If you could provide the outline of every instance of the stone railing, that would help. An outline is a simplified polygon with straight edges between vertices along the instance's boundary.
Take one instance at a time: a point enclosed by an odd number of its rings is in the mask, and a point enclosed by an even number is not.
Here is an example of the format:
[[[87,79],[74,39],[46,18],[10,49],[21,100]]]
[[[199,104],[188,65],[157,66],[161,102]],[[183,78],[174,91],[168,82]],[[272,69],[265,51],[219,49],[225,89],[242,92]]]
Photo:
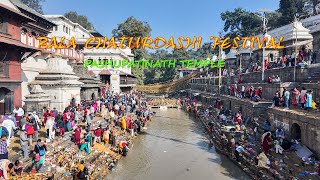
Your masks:
[[[278,75],[280,78],[281,82],[294,82],[294,67],[286,67],[282,68],[278,68],[265,70],[264,75],[264,81],[265,81],[270,77]],[[314,71],[320,70],[320,64],[314,64],[306,66],[304,68],[297,66],[296,69],[296,82],[301,82],[305,81],[311,76]],[[261,82],[262,80],[262,73],[263,72],[259,71],[257,72],[253,72],[241,74],[240,76],[243,83],[252,83]],[[230,79],[232,83],[238,80],[239,79],[239,75],[235,75],[230,78]],[[225,78],[223,78],[223,82],[227,82]]]

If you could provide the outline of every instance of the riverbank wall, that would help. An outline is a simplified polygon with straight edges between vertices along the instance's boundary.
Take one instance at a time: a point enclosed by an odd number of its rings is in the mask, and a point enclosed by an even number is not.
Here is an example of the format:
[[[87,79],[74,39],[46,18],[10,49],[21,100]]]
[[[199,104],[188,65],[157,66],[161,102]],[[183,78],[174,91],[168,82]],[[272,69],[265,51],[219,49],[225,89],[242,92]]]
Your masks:
[[[205,109],[208,108],[209,104],[203,104],[200,106],[193,106],[187,105],[187,109],[185,106],[181,109],[187,110],[185,111],[192,116],[193,116],[203,124],[211,137],[217,151],[227,156],[238,166],[245,172],[254,179],[318,179],[317,168],[317,161],[307,162],[300,159],[295,152],[291,150],[287,151],[283,154],[276,154],[273,149],[272,151],[268,156],[270,160],[270,169],[260,168],[256,165],[257,161],[256,158],[261,150],[261,142],[259,137],[257,141],[253,141],[253,133],[251,125],[246,126],[248,131],[248,135],[241,141],[245,146],[245,151],[241,153],[240,163],[234,160],[234,154],[233,156],[234,148],[229,143],[225,144],[223,139],[221,136],[221,132],[226,133],[222,128],[221,122],[216,118],[219,112],[217,109],[213,109],[213,116],[207,117],[203,114]],[[235,136],[236,142],[240,142],[238,134],[237,132],[232,133],[233,134],[238,137]],[[264,133],[260,131],[258,134],[262,135]],[[211,127],[210,123],[214,123]],[[228,134],[227,136],[229,139],[230,137]],[[202,105],[205,108],[201,108]]]

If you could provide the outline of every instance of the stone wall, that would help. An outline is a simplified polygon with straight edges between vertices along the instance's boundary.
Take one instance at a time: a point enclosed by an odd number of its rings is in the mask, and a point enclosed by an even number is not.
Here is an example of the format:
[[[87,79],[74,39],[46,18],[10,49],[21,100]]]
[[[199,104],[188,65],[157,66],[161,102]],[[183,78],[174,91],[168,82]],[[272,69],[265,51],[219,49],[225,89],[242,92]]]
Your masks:
[[[299,87],[299,84],[295,83],[276,83],[272,84],[266,83],[245,83],[243,84],[237,85],[237,86],[240,91],[242,86],[243,86],[247,87],[252,86],[255,88],[262,87],[263,91],[262,98],[266,100],[272,100],[276,91],[280,91],[282,95],[283,91],[283,88],[291,89],[295,87]],[[205,92],[216,94],[218,94],[219,89],[217,85],[202,84],[192,83],[190,85],[192,89],[200,91]],[[223,94],[228,95],[228,86],[222,84],[220,93]],[[236,85],[234,84],[229,84],[232,85]],[[305,86],[308,87],[310,86]]]
[[[81,100],[91,100],[92,98],[92,94],[96,95],[95,96],[95,98],[99,97],[100,96],[98,90],[99,92],[99,88],[81,88],[80,95]]]
[[[256,118],[257,118],[262,114],[264,114],[266,108],[270,106],[271,106],[272,103],[268,102],[262,102],[264,101],[258,102],[254,102],[244,99],[239,99],[234,97],[228,96],[221,96],[220,98],[224,107],[227,109],[231,109],[232,112],[237,112],[240,110],[241,110],[244,117],[250,117],[251,119]]]
[[[25,100],[25,96],[30,94],[29,83],[30,83],[35,80],[35,77],[39,75],[39,73],[47,68],[47,63],[43,58],[39,57],[33,58],[35,57],[28,57],[27,60],[21,63],[22,72],[21,77],[22,81],[21,85],[22,89],[22,100]],[[24,102],[21,103],[24,105]]]
[[[57,108],[57,110],[63,112],[64,109],[69,106],[70,103],[73,97],[78,105],[79,102],[80,104],[80,87],[66,87],[68,86],[62,87],[57,87],[53,88],[49,86],[42,86],[42,90],[43,89],[45,93],[49,95],[51,100],[50,104],[50,108]]]
[[[264,74],[264,80],[267,81],[268,77],[272,77],[272,75],[278,75],[280,78],[281,82],[294,82],[294,67],[286,67],[284,68],[277,68],[270,70],[266,70]],[[320,64],[313,64],[308,66],[308,68],[306,68],[296,67],[296,82],[303,82],[308,79],[308,78],[315,70],[319,70],[320,68]],[[243,83],[252,83],[261,82],[262,80],[262,72],[258,71],[260,72],[254,72],[246,73],[241,75],[241,79]],[[232,83],[238,80],[239,76],[240,75],[236,75],[232,77],[231,76],[230,81]],[[227,77],[224,77],[222,81],[223,82],[229,82]]]
[[[320,154],[320,121],[319,117],[309,116],[307,116],[303,113],[296,112],[292,111],[287,111],[279,109],[269,108],[266,114],[272,125],[273,130],[274,130],[279,126],[283,126],[286,132],[286,137],[290,139],[294,136],[295,132],[294,127],[295,127],[299,126],[301,130],[301,138],[302,144],[306,145],[309,148],[319,156]]]

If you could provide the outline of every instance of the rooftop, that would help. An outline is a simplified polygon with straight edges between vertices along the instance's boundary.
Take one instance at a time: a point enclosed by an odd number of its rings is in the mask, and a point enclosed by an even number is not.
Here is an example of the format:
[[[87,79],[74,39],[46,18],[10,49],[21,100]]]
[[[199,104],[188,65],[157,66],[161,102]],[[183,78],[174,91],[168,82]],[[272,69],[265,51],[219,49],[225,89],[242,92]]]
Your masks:
[[[45,20],[51,24],[55,26],[55,24],[50,21],[43,16],[43,15],[31,8],[24,4],[19,0],[10,0],[13,4],[19,8],[24,10],[41,18]]]

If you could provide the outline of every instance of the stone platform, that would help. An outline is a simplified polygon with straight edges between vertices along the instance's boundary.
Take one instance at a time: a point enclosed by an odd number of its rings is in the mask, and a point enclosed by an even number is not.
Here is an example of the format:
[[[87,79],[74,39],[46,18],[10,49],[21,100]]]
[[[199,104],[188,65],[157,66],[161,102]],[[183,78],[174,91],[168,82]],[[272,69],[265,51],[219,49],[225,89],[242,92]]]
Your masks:
[[[320,118],[318,113],[309,113],[293,110],[287,110],[276,108],[267,108],[266,113],[267,117],[272,125],[273,130],[280,126],[284,127],[287,137],[290,137],[290,139],[301,138],[301,142],[313,151],[320,158]]]

